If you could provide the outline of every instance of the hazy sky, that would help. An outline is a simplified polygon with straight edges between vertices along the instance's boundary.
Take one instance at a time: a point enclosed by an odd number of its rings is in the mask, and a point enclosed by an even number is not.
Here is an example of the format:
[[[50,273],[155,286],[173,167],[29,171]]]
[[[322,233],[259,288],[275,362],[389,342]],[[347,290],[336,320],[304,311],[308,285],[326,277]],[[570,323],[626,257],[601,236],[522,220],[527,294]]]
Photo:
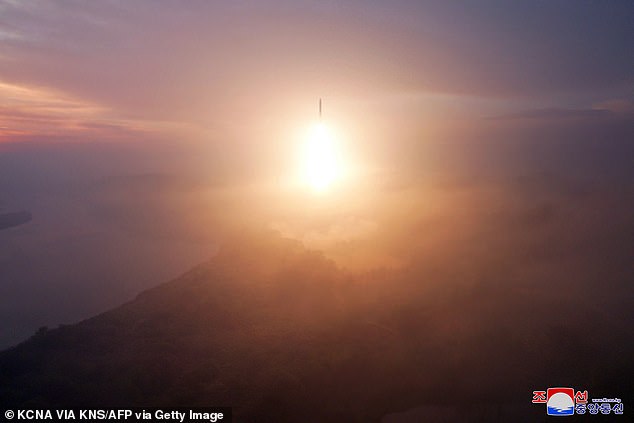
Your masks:
[[[137,292],[174,276],[214,253],[222,235],[244,225],[276,229],[351,265],[398,265],[419,252],[418,263],[461,253],[457,246],[491,238],[496,230],[508,234],[510,246],[524,239],[524,219],[556,225],[573,217],[589,245],[602,220],[628,232],[627,199],[633,190],[634,116],[634,7],[632,1],[280,1],[0,1],[0,212],[26,210],[33,214],[33,222],[0,232],[0,314],[9,324],[0,335],[0,347],[22,338],[41,325],[78,320],[125,301]],[[360,169],[355,181],[322,198],[278,189],[295,166],[295,147],[317,114],[317,100],[324,98],[324,119],[338,128],[350,164]],[[537,249],[560,229],[542,230]]]
[[[213,144],[246,143],[249,148],[288,137],[291,130],[314,116],[317,97],[325,97],[327,114],[364,135],[393,133],[433,133],[432,128],[454,133],[470,119],[502,115],[520,116],[528,111],[533,118],[602,118],[601,111],[632,113],[634,54],[634,9],[630,1],[436,2],[319,1],[238,1],[234,2],[108,1],[99,2],[3,1],[0,7],[0,87],[2,101],[0,134],[2,141],[48,137],[104,139],[138,138],[135,130]]]

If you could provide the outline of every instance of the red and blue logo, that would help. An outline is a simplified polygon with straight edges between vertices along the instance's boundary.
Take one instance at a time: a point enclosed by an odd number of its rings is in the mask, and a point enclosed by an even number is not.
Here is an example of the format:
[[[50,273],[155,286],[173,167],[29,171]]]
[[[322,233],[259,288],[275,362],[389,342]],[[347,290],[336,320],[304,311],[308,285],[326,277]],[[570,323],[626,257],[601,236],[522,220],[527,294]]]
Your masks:
[[[547,415],[561,416],[574,414],[575,398],[575,393],[573,388],[555,387],[557,388],[548,388],[546,397]]]
[[[533,391],[532,403],[541,403],[546,404],[547,410],[547,415],[554,416],[567,416],[577,414],[581,415],[587,413],[591,415],[601,414],[606,415],[612,414],[617,415],[622,415],[624,410],[623,404],[620,398],[594,398],[590,400],[588,394],[588,390],[580,391],[576,391],[572,388],[564,387],[555,387],[545,390]]]

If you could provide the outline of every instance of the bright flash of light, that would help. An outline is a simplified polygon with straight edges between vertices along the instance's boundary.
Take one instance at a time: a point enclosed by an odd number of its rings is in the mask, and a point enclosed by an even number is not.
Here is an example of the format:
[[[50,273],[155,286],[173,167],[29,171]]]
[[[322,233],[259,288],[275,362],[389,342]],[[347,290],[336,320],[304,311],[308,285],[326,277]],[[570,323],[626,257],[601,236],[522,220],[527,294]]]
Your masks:
[[[340,153],[336,138],[328,126],[320,122],[311,128],[306,139],[303,154],[303,162],[302,167],[306,183],[314,190],[318,192],[323,192],[329,188],[340,178],[342,173]]]

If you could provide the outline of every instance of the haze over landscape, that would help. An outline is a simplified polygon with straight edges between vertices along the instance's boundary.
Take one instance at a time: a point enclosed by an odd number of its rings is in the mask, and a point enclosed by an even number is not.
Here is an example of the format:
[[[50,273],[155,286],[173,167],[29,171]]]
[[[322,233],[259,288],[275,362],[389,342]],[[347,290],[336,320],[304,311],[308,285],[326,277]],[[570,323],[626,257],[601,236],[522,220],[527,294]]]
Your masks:
[[[0,317],[0,392],[3,405],[90,406],[235,406],[236,421],[385,421],[538,421],[547,417],[543,405],[531,404],[532,391],[553,386],[573,386],[600,396],[624,398],[626,415],[632,394],[634,266],[634,7],[631,2],[258,1],[216,2],[18,2],[0,1]]]

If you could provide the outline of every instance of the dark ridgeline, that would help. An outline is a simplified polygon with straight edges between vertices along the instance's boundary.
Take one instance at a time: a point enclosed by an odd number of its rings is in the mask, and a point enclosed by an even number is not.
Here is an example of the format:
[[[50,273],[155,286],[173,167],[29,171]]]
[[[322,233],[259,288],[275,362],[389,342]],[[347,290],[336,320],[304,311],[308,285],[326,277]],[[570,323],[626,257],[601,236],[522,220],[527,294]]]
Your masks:
[[[18,212],[0,213],[0,230],[24,224],[32,220],[32,214],[26,211],[20,211]]]
[[[377,422],[386,414],[426,405],[447,411],[461,421],[544,421],[546,406],[530,404],[532,391],[558,385],[579,387],[597,395],[623,396],[627,412],[633,392],[631,383],[633,350],[630,326],[615,324],[614,316],[561,299],[554,301],[536,286],[533,290],[482,282],[476,286],[449,287],[444,284],[431,285],[408,272],[384,271],[351,276],[318,253],[307,250],[292,241],[264,236],[226,246],[217,257],[172,281],[146,291],[125,305],[80,323],[49,330],[42,329],[29,340],[0,354],[0,401],[5,408],[32,407],[233,406],[237,422]]]

